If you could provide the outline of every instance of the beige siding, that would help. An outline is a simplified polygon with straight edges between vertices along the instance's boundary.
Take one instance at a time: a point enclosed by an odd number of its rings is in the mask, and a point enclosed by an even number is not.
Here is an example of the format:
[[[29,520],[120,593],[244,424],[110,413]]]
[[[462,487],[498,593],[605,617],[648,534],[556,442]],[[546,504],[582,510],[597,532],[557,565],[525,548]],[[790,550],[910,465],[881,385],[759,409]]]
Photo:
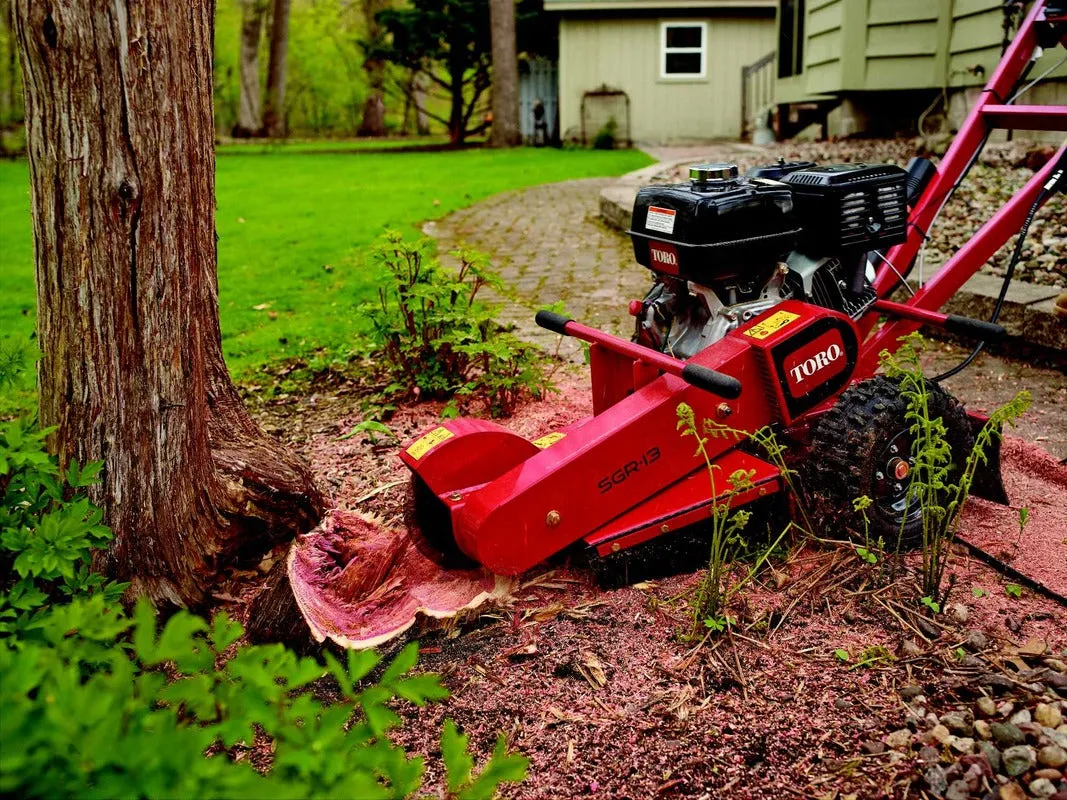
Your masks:
[[[561,128],[565,136],[578,135],[581,129],[581,106],[583,93],[604,86],[625,91],[631,100],[632,138],[641,142],[662,142],[688,139],[735,138],[741,134],[740,79],[742,65],[751,64],[775,48],[774,17],[703,16],[696,12],[684,20],[707,22],[706,79],[661,79],[660,69],[660,18],[591,20],[563,18],[560,22],[560,54],[559,67]],[[586,131],[590,138],[597,132]]]

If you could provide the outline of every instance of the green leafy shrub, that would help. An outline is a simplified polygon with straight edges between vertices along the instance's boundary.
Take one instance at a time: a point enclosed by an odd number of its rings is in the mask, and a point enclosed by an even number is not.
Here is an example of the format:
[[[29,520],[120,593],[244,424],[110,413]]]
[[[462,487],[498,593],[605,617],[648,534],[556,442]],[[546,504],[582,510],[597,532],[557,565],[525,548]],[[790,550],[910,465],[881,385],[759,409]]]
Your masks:
[[[454,252],[460,263],[458,272],[442,267],[430,250],[432,243],[425,238],[413,244],[405,241],[399,233],[389,232],[374,250],[375,260],[383,268],[384,278],[376,303],[365,303],[360,310],[371,320],[380,361],[393,381],[385,390],[386,395],[405,394],[422,398],[453,399],[452,410],[457,414],[459,402],[481,401],[494,417],[509,415],[524,395],[540,396],[551,387],[545,372],[546,360],[539,349],[500,329],[494,319],[495,309],[478,301],[478,294],[488,287],[504,294],[505,288],[483,254],[465,250]]]
[[[401,701],[419,706],[449,695],[436,674],[410,674],[418,659],[417,645],[408,645],[371,680],[380,658],[373,652],[349,652],[344,662],[325,652],[321,660],[298,656],[281,645],[241,646],[242,627],[220,612],[210,622],[181,610],[160,627],[155,612],[142,600],[130,616],[115,600],[125,587],[88,574],[87,556],[111,537],[95,509],[77,492],[91,482],[99,466],[61,471],[43,449],[44,434],[23,423],[8,424],[0,436],[3,543],[9,562],[0,592],[0,794],[24,797],[334,797],[395,798],[412,796],[423,785],[424,759],[410,756],[387,736],[402,723],[394,708]],[[471,800],[493,797],[500,783],[524,779],[527,759],[509,752],[502,735],[482,771],[476,771],[464,737],[448,722],[441,743],[449,797]],[[310,684],[324,677],[332,678],[339,701],[328,704],[318,699]],[[250,764],[249,751],[255,746],[268,763]]]
[[[610,117],[594,137],[593,148],[599,150],[612,150],[616,148],[618,133],[618,122],[614,117]]]

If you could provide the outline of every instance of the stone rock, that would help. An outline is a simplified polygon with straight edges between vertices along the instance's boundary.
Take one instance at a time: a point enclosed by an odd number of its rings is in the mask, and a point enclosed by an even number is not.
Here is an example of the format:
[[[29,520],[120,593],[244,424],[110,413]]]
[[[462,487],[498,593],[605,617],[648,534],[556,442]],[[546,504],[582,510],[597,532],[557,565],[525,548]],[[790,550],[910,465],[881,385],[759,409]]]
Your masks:
[[[1049,800],[1067,800],[1067,790],[1061,790],[1052,796]]]
[[[1023,722],[1016,725],[1019,729],[1028,740],[1035,743],[1042,737],[1043,730],[1040,725],[1032,722]]]
[[[1037,769],[1033,774],[1035,778],[1045,778],[1054,781],[1060,780],[1063,776],[1060,770],[1049,768]]]
[[[1007,700],[997,704],[997,713],[999,716],[1006,717],[1010,715],[1014,710],[1014,703],[1008,700]]]
[[[944,795],[945,800],[967,800],[970,794],[970,788],[965,780],[960,779],[952,782],[947,788]]]
[[[837,710],[847,710],[852,707],[852,702],[846,698],[843,697],[839,697],[834,700],[834,705]]]
[[[988,740],[992,737],[991,730],[991,725],[985,720],[979,719],[974,721],[974,732],[981,740]]]
[[[948,781],[944,770],[938,764],[930,767],[925,771],[924,775],[928,788],[932,794],[939,797],[943,796],[948,787]]]
[[[866,741],[861,744],[861,750],[870,755],[880,755],[886,751],[886,743],[879,741]]]
[[[967,711],[955,711],[944,714],[940,719],[941,724],[948,728],[951,732],[960,736],[968,737],[973,735],[974,731],[973,720],[973,715]]]
[[[1001,756],[999,751],[991,742],[979,742],[977,746],[979,751],[986,756],[993,773],[999,772],[1001,768]]]
[[[999,800],[1027,800],[1027,794],[1020,785],[1012,781],[1001,786],[998,794]]]
[[[1017,726],[1010,723],[998,723],[991,724],[990,728],[993,740],[1000,748],[1009,747],[1023,744],[1024,740],[1024,736]]]
[[[1033,717],[1034,721],[1045,727],[1056,728],[1063,722],[1063,716],[1058,704],[1040,703],[1036,708]]]
[[[1002,754],[1003,771],[1010,777],[1016,777],[1033,767],[1036,761],[1036,755],[1032,747],[1024,745],[1018,745],[1005,749]]]
[[[984,650],[988,647],[988,637],[980,630],[974,629],[969,631],[964,644],[965,647],[973,652],[978,652]]]
[[[923,735],[922,740],[928,743],[936,742],[942,745],[947,744],[948,740],[951,735],[949,731],[945,726],[938,724],[933,727],[930,731]]]
[[[1045,663],[1049,668],[1058,672],[1063,673],[1067,672],[1067,663],[1055,658],[1046,658]]]
[[[1061,725],[1058,729],[1043,728],[1041,733],[1046,737],[1054,744],[1066,750],[1067,750],[1067,725]]]
[[[1057,672],[1050,675],[1046,678],[1047,683],[1057,689],[1058,692],[1062,694],[1067,694],[1067,674],[1059,672]]]
[[[917,658],[922,656],[926,653],[921,646],[912,639],[905,639],[900,646],[900,654],[902,658]]]
[[[976,701],[975,706],[978,713],[985,717],[992,717],[996,715],[997,709],[995,702],[990,697],[982,696]]]
[[[968,621],[969,615],[969,609],[961,603],[951,603],[946,605],[945,609],[945,614],[950,618],[962,625]]]
[[[938,749],[930,746],[925,746],[920,749],[918,756],[918,760],[923,764],[928,765],[936,764],[940,759],[940,753]]]
[[[924,618],[921,617],[916,620],[916,625],[921,633],[927,638],[931,640],[936,640],[940,637],[942,632],[940,628]]]
[[[973,753],[975,745],[974,739],[970,737],[959,737],[951,734],[948,739],[947,743],[951,749],[955,752],[963,755]]]
[[[1024,708],[1012,715],[1009,719],[1009,723],[1017,726],[1023,723],[1030,723],[1032,720],[1031,714],[1029,710]]]
[[[921,686],[913,684],[902,687],[899,691],[900,696],[907,701],[922,695],[923,691]]]
[[[1055,744],[1051,744],[1041,748],[1038,752],[1037,759],[1043,766],[1055,769],[1059,769],[1067,765],[1067,751]]]
[[[910,731],[906,729],[898,729],[885,737],[885,744],[889,747],[895,749],[907,749],[911,742],[912,735]]]
[[[1056,786],[1049,780],[1044,778],[1037,778],[1029,784],[1029,791],[1034,797],[1045,798],[1050,797],[1057,792]]]

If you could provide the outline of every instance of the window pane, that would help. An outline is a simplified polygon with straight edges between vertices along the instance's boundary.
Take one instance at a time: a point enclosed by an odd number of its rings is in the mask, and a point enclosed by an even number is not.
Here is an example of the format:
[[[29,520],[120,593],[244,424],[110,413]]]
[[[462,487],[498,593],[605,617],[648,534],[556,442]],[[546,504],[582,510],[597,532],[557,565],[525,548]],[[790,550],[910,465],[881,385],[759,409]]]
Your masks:
[[[701,70],[701,63],[702,55],[699,53],[666,53],[666,74],[671,75],[694,74],[700,74]]]
[[[666,30],[666,48],[697,48],[702,47],[702,32],[703,30],[701,26],[668,26]]]

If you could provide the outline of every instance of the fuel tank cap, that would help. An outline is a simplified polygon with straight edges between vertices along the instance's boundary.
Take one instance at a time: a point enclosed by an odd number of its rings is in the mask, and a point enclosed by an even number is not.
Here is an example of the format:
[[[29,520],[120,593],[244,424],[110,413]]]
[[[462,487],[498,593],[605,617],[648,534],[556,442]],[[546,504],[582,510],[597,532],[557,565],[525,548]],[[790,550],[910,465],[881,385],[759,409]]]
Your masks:
[[[738,166],[734,163],[722,162],[691,165],[689,169],[689,176],[691,181],[695,183],[702,183],[731,180],[738,178],[739,174]]]

